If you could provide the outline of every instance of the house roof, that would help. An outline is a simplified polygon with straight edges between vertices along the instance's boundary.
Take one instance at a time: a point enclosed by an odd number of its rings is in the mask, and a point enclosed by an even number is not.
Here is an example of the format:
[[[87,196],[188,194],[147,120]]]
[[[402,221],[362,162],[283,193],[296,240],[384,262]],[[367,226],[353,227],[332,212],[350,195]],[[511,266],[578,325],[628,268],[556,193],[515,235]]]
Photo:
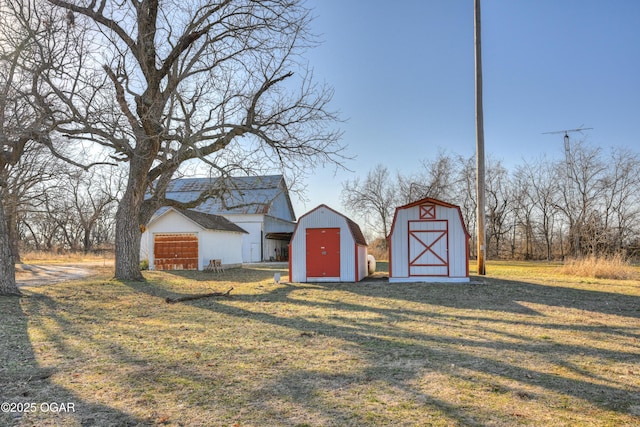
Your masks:
[[[272,204],[283,192],[293,216],[293,209],[288,195],[288,191],[282,175],[268,175],[266,176],[251,176],[223,178],[184,178],[171,181],[167,189],[166,198],[185,203],[195,200],[205,191],[224,191],[224,197],[213,197],[204,201],[193,210],[211,214],[268,214]]]
[[[179,213],[204,228],[209,230],[224,231],[236,232],[248,234],[248,232],[222,216],[203,213],[190,210],[180,209],[169,207],[161,213],[153,218],[149,223],[150,224],[162,216],[172,211]]]
[[[366,240],[358,224],[346,216],[324,204],[321,204],[307,213],[303,215],[303,217],[308,215],[317,210],[321,208],[325,208],[344,218],[346,220],[347,224],[356,244],[363,246],[367,246]]]

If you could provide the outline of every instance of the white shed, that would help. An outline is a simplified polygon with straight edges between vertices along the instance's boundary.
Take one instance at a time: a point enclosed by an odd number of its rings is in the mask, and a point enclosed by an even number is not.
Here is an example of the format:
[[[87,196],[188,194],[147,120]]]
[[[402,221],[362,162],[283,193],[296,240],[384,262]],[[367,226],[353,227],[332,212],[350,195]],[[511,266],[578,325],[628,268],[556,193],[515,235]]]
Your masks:
[[[299,218],[290,243],[289,256],[289,277],[292,282],[357,282],[367,276],[367,244],[359,226],[349,218],[325,205],[320,205]]]
[[[394,217],[391,231],[388,237],[389,255],[389,282],[469,282],[468,254],[469,236],[459,207],[436,199],[426,198],[397,208]]]
[[[194,211],[177,209],[170,207],[161,210],[151,219],[142,235],[141,244],[141,259],[148,259],[150,269],[167,270],[202,270],[209,265],[211,260],[220,260],[223,266],[242,264],[242,238],[247,232],[240,227],[223,217]]]

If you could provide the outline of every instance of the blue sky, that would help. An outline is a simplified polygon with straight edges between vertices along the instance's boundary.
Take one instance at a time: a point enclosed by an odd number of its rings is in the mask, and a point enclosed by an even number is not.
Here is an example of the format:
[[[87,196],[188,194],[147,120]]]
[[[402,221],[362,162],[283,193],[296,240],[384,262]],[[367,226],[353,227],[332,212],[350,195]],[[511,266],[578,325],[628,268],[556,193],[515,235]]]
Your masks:
[[[341,182],[364,175],[378,163],[384,163],[392,173],[418,171],[422,160],[436,157],[439,150],[455,155],[472,156],[475,150],[473,0],[308,0],[307,5],[313,9],[313,29],[323,43],[306,54],[317,80],[325,81],[335,89],[332,107],[340,111],[346,122],[340,126],[344,132],[343,143],[355,160],[345,164],[353,173],[320,168],[307,180],[309,202],[303,203],[293,197],[297,217],[322,203],[346,213],[340,203]],[[482,0],[485,147],[487,154],[503,163],[509,168],[545,154],[550,158],[562,157],[563,135],[543,135],[547,132],[584,126],[594,128],[577,136],[599,147],[626,147],[640,152],[640,0]]]

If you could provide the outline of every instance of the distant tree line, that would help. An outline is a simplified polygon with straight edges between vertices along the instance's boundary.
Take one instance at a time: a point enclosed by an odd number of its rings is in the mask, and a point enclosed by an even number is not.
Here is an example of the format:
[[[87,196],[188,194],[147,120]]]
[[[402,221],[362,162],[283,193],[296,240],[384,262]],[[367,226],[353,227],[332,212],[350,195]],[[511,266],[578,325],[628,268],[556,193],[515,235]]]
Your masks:
[[[113,166],[101,166],[85,171],[52,156],[46,148],[39,144],[28,144],[18,163],[0,170],[5,186],[1,187],[1,196],[3,201],[11,249],[15,261],[21,262],[21,253],[25,251],[88,252],[99,250],[113,250],[115,239],[115,213],[118,198],[122,190],[124,179],[123,171]]]
[[[555,160],[542,157],[536,160],[527,161],[509,171],[501,161],[488,158],[486,170],[486,227],[487,257],[494,259],[521,259],[550,260],[570,257],[620,255],[637,259],[640,255],[640,155],[629,150],[615,148],[608,152],[579,140],[570,144],[564,159]],[[382,165],[377,165],[363,178],[356,178],[343,183],[341,196],[344,209],[365,222],[371,236],[379,238],[388,235],[395,207],[428,197],[459,205],[471,237],[470,256],[475,257],[476,216],[475,159],[440,152],[433,158],[422,161],[418,172],[407,174],[400,172],[394,174]]]

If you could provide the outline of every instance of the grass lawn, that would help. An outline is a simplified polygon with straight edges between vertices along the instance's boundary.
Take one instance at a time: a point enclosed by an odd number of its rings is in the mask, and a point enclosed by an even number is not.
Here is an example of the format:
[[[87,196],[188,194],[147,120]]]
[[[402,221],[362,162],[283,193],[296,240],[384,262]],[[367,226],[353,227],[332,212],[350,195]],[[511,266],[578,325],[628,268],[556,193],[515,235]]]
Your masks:
[[[569,277],[558,274],[558,265],[547,263],[487,263],[488,276],[472,276],[471,284],[389,284],[380,280],[368,283],[322,284],[286,283],[287,270],[277,266],[255,266],[223,272],[145,272],[146,282],[113,281],[108,266],[95,277],[49,286],[24,287],[24,298],[0,298],[0,403],[5,402],[0,418],[1,426],[397,426],[640,426],[640,269],[634,280],[608,280]],[[229,297],[213,297],[169,304],[164,299],[227,290],[233,287]],[[273,283],[274,272],[282,273],[283,283]]]

